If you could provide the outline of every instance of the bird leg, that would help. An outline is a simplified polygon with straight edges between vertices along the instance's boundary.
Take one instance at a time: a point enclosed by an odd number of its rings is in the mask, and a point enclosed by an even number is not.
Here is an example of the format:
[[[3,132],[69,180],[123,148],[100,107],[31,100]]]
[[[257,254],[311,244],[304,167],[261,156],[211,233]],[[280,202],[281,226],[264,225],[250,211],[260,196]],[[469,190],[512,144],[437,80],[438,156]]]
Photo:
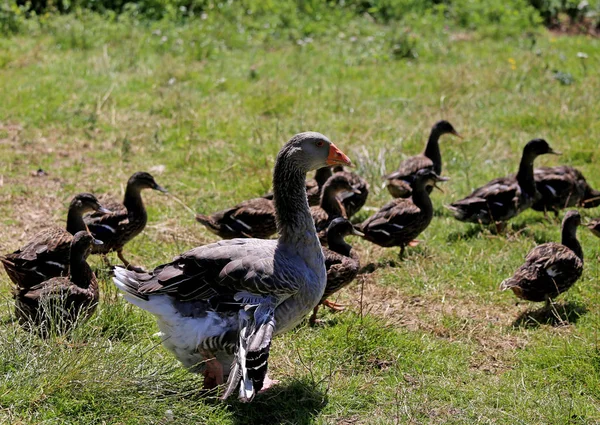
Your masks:
[[[215,357],[212,353],[206,350],[201,350],[200,353],[204,359],[205,368],[203,373],[204,377],[203,385],[204,389],[212,389],[224,383],[223,367],[219,361]]]
[[[309,325],[311,326],[315,326],[317,323],[317,315],[319,308],[320,305],[318,303],[318,305],[314,307],[313,312],[310,318],[309,319]]]
[[[274,386],[279,384],[281,382],[278,380],[273,380],[269,378],[268,374],[266,374],[264,379],[263,381],[263,385],[260,391],[258,392],[261,393],[266,391],[270,388]]]
[[[129,270],[136,271],[134,272],[142,273],[146,271],[142,268],[137,266],[130,265],[132,264],[124,258],[122,249],[118,250],[117,249],[117,254],[118,258],[122,261],[123,265]]]
[[[401,245],[400,248],[399,258],[402,262],[404,258],[405,249],[405,245]]]
[[[107,256],[108,255],[103,254],[102,256],[102,260],[104,264],[107,268],[111,268],[112,267],[110,262]]]
[[[321,304],[327,307],[332,311],[336,312],[338,311],[342,311],[346,308],[345,307],[344,305],[329,301],[330,300],[324,300]]]

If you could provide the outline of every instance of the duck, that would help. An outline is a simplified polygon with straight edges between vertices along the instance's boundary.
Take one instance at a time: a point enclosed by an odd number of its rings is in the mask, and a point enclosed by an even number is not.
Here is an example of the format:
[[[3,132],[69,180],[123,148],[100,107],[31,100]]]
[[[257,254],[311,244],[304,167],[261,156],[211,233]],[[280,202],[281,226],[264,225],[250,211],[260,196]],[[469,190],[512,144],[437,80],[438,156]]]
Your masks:
[[[308,204],[305,182],[307,172],[326,166],[351,165],[351,160],[325,136],[316,132],[304,132],[293,136],[280,150],[276,158],[273,174],[274,203],[277,219],[278,239],[235,238],[197,247],[177,256],[174,260],[145,273],[115,266],[113,281],[127,301],[155,315],[163,338],[163,344],[190,371],[203,373],[205,388],[210,389],[222,384],[227,379],[221,399],[226,399],[237,390],[239,400],[250,402],[258,392],[277,383],[267,376],[268,360],[272,338],[294,328],[308,315],[322,298],[326,285],[325,261]]]
[[[196,214],[196,220],[203,225],[210,231],[223,239],[244,238],[251,238],[268,239],[277,232],[275,216],[275,209],[273,200],[262,197],[247,200],[232,207],[214,213],[210,215]]]
[[[366,203],[369,193],[369,185],[366,180],[356,173],[347,171],[341,166],[337,166],[333,168],[333,172],[337,175],[342,175],[349,181],[354,190],[349,192],[342,192],[339,196],[344,207],[348,219],[352,218]]]
[[[534,175],[536,188],[540,195],[539,199],[533,203],[532,209],[546,213],[550,211],[554,212],[555,216],[558,216],[559,210],[572,207],[577,207],[592,208],[600,205],[600,192],[592,188],[587,182],[581,171],[571,166],[562,165],[553,167],[541,167],[534,169]]]
[[[51,226],[42,230],[36,234],[21,248],[13,252],[0,257],[2,263],[10,279],[17,287],[26,289],[54,277],[64,276],[68,273],[69,259],[73,235],[80,231],[87,230],[83,217],[85,213],[95,211],[102,213],[110,213],[109,209],[101,205],[97,198],[92,193],[80,193],[73,197],[68,208],[66,229],[56,226]]]
[[[123,254],[123,246],[143,231],[147,222],[147,213],[140,192],[145,189],[150,189],[165,193],[169,192],[157,183],[152,175],[146,172],[136,172],[128,180],[125,192],[123,203],[113,201],[106,204],[111,213],[97,212],[85,217],[85,222],[90,232],[96,239],[101,240],[103,244],[93,246],[92,253],[102,255],[106,262],[106,256],[109,252],[116,251],[118,257],[126,267],[131,267],[130,262],[126,260]]]
[[[364,239],[383,247],[400,246],[399,258],[404,259],[405,247],[413,242],[415,238],[429,226],[433,216],[433,207],[428,190],[429,186],[439,187],[435,184],[449,179],[437,175],[433,170],[426,168],[416,172],[415,178],[411,184],[412,198],[397,198],[383,206],[380,210],[370,217],[359,226],[359,230],[364,234]]]
[[[551,154],[560,155],[560,152],[555,152],[544,139],[534,139],[525,144],[517,174],[495,179],[483,186],[476,189],[468,196],[451,204],[446,206],[453,214],[456,219],[460,221],[478,223],[486,225],[493,224],[499,227],[505,222],[516,216],[533,205],[540,195],[536,188],[533,167],[534,160],[539,156],[545,154]]]
[[[519,298],[530,301],[537,302],[545,301],[548,308],[552,299],[569,289],[581,277],[583,270],[583,251],[576,235],[577,228],[581,223],[581,217],[578,211],[572,210],[567,212],[562,222],[562,230],[561,243],[545,243],[537,246],[528,253],[525,259],[525,263],[518,268],[512,276],[501,283],[500,290],[504,291],[510,289]]]
[[[331,167],[324,167],[315,171],[314,178],[310,179],[306,181],[306,188],[309,206],[318,206],[320,201],[323,186],[329,177],[331,177],[333,173]],[[263,198],[271,200],[273,199],[273,193],[271,192],[263,196]]]
[[[314,309],[309,321],[310,325],[315,325],[317,321],[317,315],[320,305],[324,305],[334,311],[340,311],[344,309],[342,305],[329,301],[328,298],[346,286],[354,280],[358,274],[360,267],[360,263],[358,253],[343,239],[348,235],[364,236],[364,234],[356,229],[345,217],[338,217],[331,222],[327,229],[327,234],[328,248],[323,248],[327,278],[326,288],[320,301]]]
[[[447,120],[442,120],[435,123],[432,128],[424,151],[422,154],[410,157],[401,162],[397,170],[383,177],[387,182],[387,188],[392,197],[397,198],[407,198],[411,196],[411,184],[415,177],[418,170],[423,169],[430,169],[440,176],[442,172],[442,159],[439,144],[439,140],[442,135],[448,134],[463,138]],[[427,190],[431,193],[432,187],[430,186]]]
[[[29,288],[15,287],[12,292],[15,302],[15,314],[20,325],[26,330],[37,332],[43,337],[47,337],[54,332],[63,333],[71,329],[77,324],[84,322],[93,314],[97,306],[99,298],[99,291],[97,279],[86,260],[95,244],[102,244],[102,242],[94,239],[86,230],[78,231],[73,237],[70,244],[69,271],[67,276],[53,277]]]
[[[591,221],[586,225],[595,236],[600,237],[600,218],[598,218]]]
[[[343,202],[337,197],[343,192],[349,192],[353,194],[360,194],[359,190],[353,187],[346,174],[342,174],[334,173],[326,182],[323,187],[319,206],[310,207],[310,211],[314,221],[316,229],[321,240],[326,240],[326,232],[327,228],[333,219],[340,217],[348,218]]]

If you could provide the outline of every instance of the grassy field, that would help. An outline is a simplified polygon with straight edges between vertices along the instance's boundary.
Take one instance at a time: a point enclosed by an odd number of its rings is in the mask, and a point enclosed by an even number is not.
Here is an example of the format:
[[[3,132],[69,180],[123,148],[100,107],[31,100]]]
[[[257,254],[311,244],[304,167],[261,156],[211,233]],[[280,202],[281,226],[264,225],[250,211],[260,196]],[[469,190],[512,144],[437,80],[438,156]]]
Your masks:
[[[361,220],[390,199],[379,176],[395,168],[401,159],[422,150],[432,123],[444,117],[465,137],[441,141],[445,175],[452,179],[433,198],[437,216],[403,263],[397,260],[398,249],[383,249],[358,240],[350,240],[373,271],[362,275],[336,299],[349,307],[337,315],[321,311],[326,324],[315,329],[304,325],[275,341],[269,368],[282,383],[247,406],[236,401],[219,402],[200,390],[202,379],[186,372],[160,344],[153,317],[121,300],[100,260],[90,259],[101,277],[102,295],[97,314],[71,336],[42,341],[22,331],[13,319],[8,276],[0,273],[0,423],[42,424],[375,424],[406,423],[583,424],[600,423],[600,353],[597,340],[600,315],[598,240],[583,227],[579,233],[586,259],[584,275],[571,291],[559,298],[554,315],[541,315],[539,307],[498,291],[499,283],[513,272],[533,245],[560,239],[559,221],[529,210],[512,221],[505,236],[454,220],[442,205],[459,198],[490,179],[516,171],[522,148],[529,139],[543,137],[564,156],[539,158],[537,165],[569,164],[580,168],[594,187],[599,188],[600,40],[583,36],[566,37],[542,31],[507,39],[424,26],[416,31],[378,26],[364,18],[319,37],[288,40],[258,40],[214,27],[206,38],[201,23],[181,25],[131,25],[88,19],[62,18],[26,33],[0,39],[0,189],[1,251],[12,251],[43,226],[64,223],[69,199],[82,190],[121,197],[128,176],[143,169],[195,211],[211,212],[269,191],[271,167],[278,149],[293,133],[312,129],[326,134],[357,163],[357,170],[372,183],[368,208],[358,215]],[[125,248],[135,264],[153,267],[194,246],[216,240],[172,197],[144,192],[150,220],[145,232]],[[600,216],[599,210],[583,210],[585,217]],[[34,176],[41,167],[48,176]]]

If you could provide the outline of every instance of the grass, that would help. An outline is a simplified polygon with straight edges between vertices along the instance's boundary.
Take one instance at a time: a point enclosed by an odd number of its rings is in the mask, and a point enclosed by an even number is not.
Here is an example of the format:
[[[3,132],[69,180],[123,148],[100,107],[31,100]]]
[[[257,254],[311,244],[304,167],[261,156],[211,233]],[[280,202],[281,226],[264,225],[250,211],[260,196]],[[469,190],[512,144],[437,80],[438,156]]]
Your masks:
[[[498,40],[471,33],[419,28],[408,33],[417,59],[406,60],[396,57],[398,30],[357,18],[346,27],[314,39],[244,41],[240,34],[203,38],[202,26],[168,24],[130,25],[93,18],[62,17],[29,33],[0,40],[0,155],[1,252],[14,250],[37,230],[50,224],[64,225],[66,206],[73,195],[84,190],[121,197],[125,181],[136,170],[149,170],[161,184],[195,210],[207,213],[263,193],[270,188],[270,172],[277,150],[294,133],[310,129],[325,133],[354,160],[371,183],[370,210],[390,199],[379,177],[406,156],[421,151],[432,123],[447,118],[466,139],[443,138],[444,174],[450,177],[443,193],[433,193],[437,216],[403,263],[397,261],[398,249],[383,249],[352,239],[364,263],[375,267],[338,296],[349,311],[335,315],[322,310],[325,326],[313,329],[304,325],[274,341],[270,368],[283,383],[246,406],[235,401],[219,402],[201,393],[201,379],[186,372],[160,344],[153,317],[121,300],[99,260],[91,259],[101,278],[102,299],[96,315],[71,336],[42,341],[26,333],[13,321],[8,277],[0,274],[0,419],[5,423],[84,424],[192,423],[215,424],[562,423],[577,424],[600,423],[600,366],[597,331],[600,320],[598,241],[582,227],[579,234],[586,260],[584,275],[573,289],[559,298],[556,310],[561,320],[539,314],[538,305],[517,303],[511,294],[497,292],[499,282],[512,273],[535,244],[560,239],[559,223],[529,210],[512,221],[506,236],[491,235],[487,230],[455,221],[442,207],[492,178],[515,171],[523,145],[531,138],[544,137],[563,157],[541,157],[536,164],[570,164],[580,168],[594,187],[600,187],[597,114],[600,83],[592,70],[597,69],[599,40],[582,36],[566,37],[544,32]],[[196,223],[190,213],[169,197],[144,192],[149,212],[149,227],[125,249],[132,262],[150,267],[169,261],[174,255],[215,238]],[[570,74],[573,83],[565,85],[555,78],[556,71]],[[39,167],[49,174],[45,178],[31,175]],[[587,53],[585,68],[576,53]],[[598,211],[584,210],[584,216],[598,215]]]

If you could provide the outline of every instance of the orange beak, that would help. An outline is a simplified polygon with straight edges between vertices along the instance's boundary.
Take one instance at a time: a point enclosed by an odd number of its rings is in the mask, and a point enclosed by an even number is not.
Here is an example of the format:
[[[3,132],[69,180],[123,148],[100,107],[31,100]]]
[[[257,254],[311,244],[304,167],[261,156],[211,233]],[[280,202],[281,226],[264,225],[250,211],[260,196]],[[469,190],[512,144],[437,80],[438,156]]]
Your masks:
[[[326,164],[331,166],[336,165],[346,165],[351,166],[352,164],[350,159],[340,150],[332,143],[330,146],[329,154],[326,161]]]

